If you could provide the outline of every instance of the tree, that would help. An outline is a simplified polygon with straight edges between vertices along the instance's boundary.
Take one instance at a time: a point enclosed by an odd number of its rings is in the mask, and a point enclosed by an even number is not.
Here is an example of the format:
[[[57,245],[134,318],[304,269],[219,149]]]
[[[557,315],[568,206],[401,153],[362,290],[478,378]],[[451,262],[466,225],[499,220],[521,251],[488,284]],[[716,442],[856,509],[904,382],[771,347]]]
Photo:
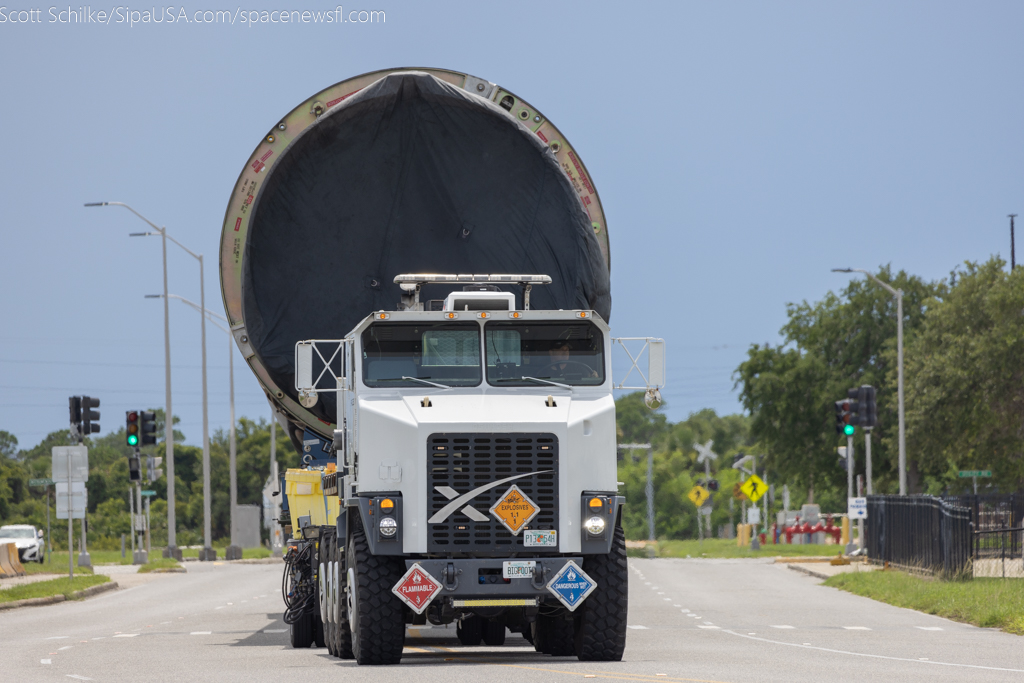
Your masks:
[[[752,417],[752,436],[765,447],[770,468],[792,483],[806,487],[811,500],[819,490],[828,497],[817,501],[840,506],[846,494],[846,472],[839,466],[835,448],[841,443],[834,431],[834,401],[846,398],[847,389],[869,383],[878,389],[879,420],[873,452],[875,491],[897,490],[897,454],[894,437],[897,431],[897,409],[895,371],[896,302],[888,292],[869,280],[861,278],[852,280],[838,295],[830,292],[819,303],[787,304],[788,321],[779,332],[785,340],[779,345],[751,345],[747,359],[736,370],[737,385],[741,387],[741,400]],[[901,271],[894,276],[888,266],[881,268],[876,277],[904,291],[904,316],[905,338],[922,324],[927,304],[945,291],[944,283],[929,283]],[[858,430],[855,452],[863,454],[863,434]],[[856,460],[863,469],[863,457]]]
[[[913,460],[920,467],[921,485],[933,494],[964,483],[956,477],[959,469],[993,469],[994,484],[1008,491],[1020,490],[1024,483],[1024,285],[1024,271],[1005,272],[1002,259],[993,258],[982,264],[967,262],[962,269],[953,272],[943,297],[930,299],[923,325],[907,344],[905,355],[908,453],[921,454]],[[889,381],[894,381],[894,372],[890,372]]]

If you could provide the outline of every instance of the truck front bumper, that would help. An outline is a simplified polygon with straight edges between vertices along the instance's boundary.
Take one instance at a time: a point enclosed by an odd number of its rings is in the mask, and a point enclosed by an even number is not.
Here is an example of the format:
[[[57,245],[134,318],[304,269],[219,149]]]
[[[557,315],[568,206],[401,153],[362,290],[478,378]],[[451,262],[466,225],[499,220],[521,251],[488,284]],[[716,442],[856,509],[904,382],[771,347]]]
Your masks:
[[[535,599],[537,606],[546,599],[556,600],[546,586],[571,559],[578,566],[582,566],[582,556],[519,558],[513,561],[535,561],[533,577],[504,579],[502,575],[503,565],[507,560],[501,558],[405,560],[407,570],[418,563],[422,570],[428,573],[444,587],[433,600],[438,601],[448,598],[457,601],[454,607],[499,606],[490,605],[458,604],[465,600]]]

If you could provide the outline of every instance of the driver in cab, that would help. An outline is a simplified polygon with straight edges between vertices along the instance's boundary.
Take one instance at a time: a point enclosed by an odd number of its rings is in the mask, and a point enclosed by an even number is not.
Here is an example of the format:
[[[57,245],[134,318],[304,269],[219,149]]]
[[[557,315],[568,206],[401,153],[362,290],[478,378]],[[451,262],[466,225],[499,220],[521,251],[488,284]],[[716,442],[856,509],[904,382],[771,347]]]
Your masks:
[[[551,360],[547,369],[554,375],[560,375],[564,376],[566,373],[579,372],[583,370],[584,376],[591,378],[597,378],[598,374],[585,363],[577,360],[571,360],[571,356],[573,349],[571,341],[556,341],[548,351],[549,356]]]

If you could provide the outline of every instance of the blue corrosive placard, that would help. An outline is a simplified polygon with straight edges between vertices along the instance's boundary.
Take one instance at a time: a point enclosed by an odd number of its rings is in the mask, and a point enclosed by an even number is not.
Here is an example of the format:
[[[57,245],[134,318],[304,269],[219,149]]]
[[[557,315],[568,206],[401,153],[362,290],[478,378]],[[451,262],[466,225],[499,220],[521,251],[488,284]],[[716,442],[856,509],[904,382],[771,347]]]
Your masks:
[[[597,588],[597,583],[584,573],[571,559],[547,585],[547,589],[567,607],[570,611],[574,611],[593,590]]]

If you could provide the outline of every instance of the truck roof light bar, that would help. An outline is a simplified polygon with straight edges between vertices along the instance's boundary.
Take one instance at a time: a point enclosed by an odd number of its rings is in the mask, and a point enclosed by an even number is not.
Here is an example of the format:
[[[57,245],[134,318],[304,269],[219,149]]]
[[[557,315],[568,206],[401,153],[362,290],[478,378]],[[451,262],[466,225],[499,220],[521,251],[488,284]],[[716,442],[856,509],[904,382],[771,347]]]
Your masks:
[[[425,284],[491,283],[517,284],[524,287],[524,310],[530,310],[530,293],[533,285],[545,285],[553,283],[550,275],[534,274],[444,274],[428,273],[426,274],[399,274],[394,279],[394,283],[399,285],[403,291],[403,306],[408,310],[421,310],[419,298],[420,288]]]

